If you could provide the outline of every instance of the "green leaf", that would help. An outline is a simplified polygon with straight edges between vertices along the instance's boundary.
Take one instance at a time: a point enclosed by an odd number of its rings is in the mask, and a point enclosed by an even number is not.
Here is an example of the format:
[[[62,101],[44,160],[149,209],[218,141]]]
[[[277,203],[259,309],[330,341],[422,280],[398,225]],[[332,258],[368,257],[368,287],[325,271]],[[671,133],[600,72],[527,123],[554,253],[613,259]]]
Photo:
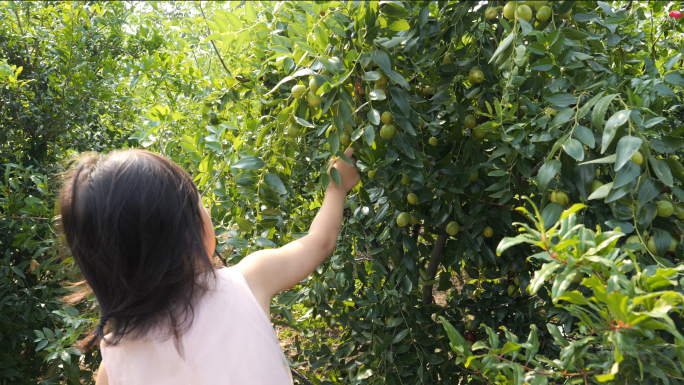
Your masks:
[[[615,171],[619,171],[627,162],[632,156],[640,147],[642,143],[642,139],[637,137],[629,136],[624,136],[619,140],[616,151],[616,156]]]
[[[655,173],[658,178],[667,186],[672,187],[673,185],[673,177],[671,173],[668,164],[664,160],[656,158],[652,156],[650,158],[650,162]]]
[[[629,184],[633,181],[640,175],[641,171],[640,166],[629,159],[622,168],[617,173],[613,184],[613,188],[618,188]]]
[[[316,43],[318,45],[319,49],[323,51],[327,48],[328,44],[328,38],[329,34],[326,28],[325,30],[320,24],[315,26],[313,31]]]
[[[235,238],[230,238],[226,240],[226,244],[230,245],[230,246],[239,250],[243,249],[247,247],[248,247],[248,241],[242,238],[233,237]]]
[[[607,197],[610,191],[613,187],[613,183],[607,183],[599,188],[590,195],[589,194],[588,200],[601,199],[603,199]]]
[[[373,61],[387,74],[388,74],[392,71],[391,62],[389,57],[383,50],[375,50],[371,51],[370,56]]]
[[[248,170],[254,170],[261,169],[265,164],[263,160],[258,157],[252,156],[247,156],[230,166],[232,168]]]
[[[402,340],[406,337],[409,332],[409,330],[407,329],[405,329],[396,334],[392,341],[392,344],[395,344]]]
[[[256,14],[254,8],[254,7],[251,1],[246,1],[245,4],[244,9],[245,11],[244,16],[245,14],[245,19],[250,22],[255,22],[256,20]]]
[[[410,114],[410,109],[409,100],[407,95],[402,89],[394,87],[389,87],[387,89],[392,97],[393,101],[397,104],[404,114],[407,118]]]
[[[592,132],[589,128],[581,125],[574,126],[573,132],[574,136],[590,148],[595,148],[595,138]]]
[[[605,117],[606,112],[610,104],[617,94],[611,94],[602,98],[597,102],[593,109],[592,114],[592,122],[595,128],[601,133],[603,126],[603,120]]]
[[[488,63],[491,63],[509,47],[513,41],[516,34],[510,33],[501,43],[497,49],[492,56]]]
[[[274,191],[279,194],[287,194],[287,190],[281,180],[278,176],[272,173],[265,173],[264,180],[268,187]]]
[[[554,127],[568,122],[569,121],[573,118],[575,112],[574,109],[570,108],[564,108],[556,114],[553,120],[550,125],[550,127]]]
[[[663,256],[669,247],[671,242],[671,235],[667,231],[657,228],[653,228],[653,232],[657,254],[659,256]]]
[[[305,127],[314,128],[315,126],[307,121],[299,117],[296,117],[295,115],[295,120],[301,125]]]
[[[577,103],[578,98],[568,93],[564,92],[557,92],[552,94],[544,96],[544,99],[548,102],[554,105],[562,107],[567,107]]]
[[[563,207],[559,204],[554,202],[551,202],[546,206],[542,212],[542,217],[544,221],[545,226],[547,229],[553,226],[560,218],[563,211]]]
[[[367,116],[368,120],[371,124],[378,125],[382,122],[381,121],[380,119],[381,115],[377,110],[373,109],[372,109],[368,112]]]
[[[515,237],[506,237],[502,239],[497,247],[496,253],[499,257],[504,251],[513,246],[524,243],[533,243],[533,241],[524,235],[520,235]]]
[[[555,261],[548,263],[544,264],[540,270],[536,271],[535,275],[530,283],[528,287],[528,291],[532,294],[536,294],[543,284],[547,278],[548,278],[559,268],[564,265],[557,261]]]
[[[276,248],[277,244],[267,238],[259,237],[255,239],[255,243],[259,246],[265,248]]]
[[[545,163],[539,170],[537,176],[537,180],[538,188],[541,192],[546,188],[547,184],[556,176],[561,167],[561,161],[554,159]]]
[[[638,199],[640,206],[644,206],[648,202],[652,200],[657,196],[658,196],[663,187],[663,183],[653,178],[647,178],[643,182],[638,194]]]
[[[602,139],[602,144],[601,153],[603,154],[608,148],[617,132],[617,128],[627,122],[630,116],[630,110],[626,109],[614,114],[606,123],[603,134]]]
[[[587,102],[579,108],[577,115],[577,119],[580,119],[585,117],[589,111],[603,95],[605,91],[601,91],[593,97]],[[579,54],[576,51],[575,54]],[[589,58],[591,58],[590,55]]]
[[[380,89],[374,89],[369,93],[370,99],[371,100],[376,100],[381,101],[386,99],[386,94],[384,90]]]
[[[394,138],[397,146],[399,150],[410,158],[415,160],[415,155],[413,149],[409,140],[405,135],[398,135]]]
[[[375,130],[373,126],[369,125],[365,127],[364,132],[364,139],[366,142],[368,146],[372,146],[375,136]]]
[[[409,30],[410,28],[409,24],[408,24],[405,20],[401,19],[393,22],[387,28],[393,31],[400,31]]]
[[[594,160],[581,163],[578,165],[597,164],[606,164],[615,163],[616,159],[616,154],[612,154],[603,158],[596,159]]]
[[[590,35],[577,29],[565,28],[561,30],[562,34],[567,38],[578,41],[586,39]]]
[[[330,172],[331,177],[336,184],[341,187],[342,182],[341,177],[337,168],[332,168],[331,167]]]
[[[582,161],[584,158],[584,151],[581,143],[574,139],[569,139],[563,144],[563,148],[566,153],[578,161]]]
[[[672,72],[666,75],[665,75],[663,79],[668,83],[676,86],[683,87],[684,89],[684,77],[681,73],[677,72]]]
[[[608,195],[605,200],[606,204],[617,200],[621,198],[631,192],[631,190],[630,185],[624,185],[619,188],[615,188],[615,186],[613,186],[613,188]]]
[[[231,12],[226,11],[219,12],[217,12],[218,14],[223,16],[228,20],[235,30],[239,30],[243,27],[241,22],[237,16]]]
[[[328,137],[328,141],[331,151],[333,154],[338,152],[340,146],[340,142],[338,134],[335,132],[331,132]]]
[[[674,153],[684,148],[684,139],[680,138],[676,138],[669,136],[663,136],[662,138],[653,140],[651,143],[651,148],[657,152],[662,153]]]

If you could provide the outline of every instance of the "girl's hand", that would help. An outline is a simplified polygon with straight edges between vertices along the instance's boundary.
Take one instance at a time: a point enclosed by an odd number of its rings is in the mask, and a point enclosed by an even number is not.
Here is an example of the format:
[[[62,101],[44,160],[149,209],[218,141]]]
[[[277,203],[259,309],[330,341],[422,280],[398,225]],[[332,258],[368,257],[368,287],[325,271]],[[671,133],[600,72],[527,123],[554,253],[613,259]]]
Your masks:
[[[335,188],[341,188],[346,194],[358,184],[360,180],[360,177],[358,171],[355,166],[357,161],[353,155],[354,149],[350,147],[344,152],[353,162],[354,166],[350,165],[345,161],[338,158],[331,162],[331,167],[329,167],[329,172],[331,168],[336,168],[341,176],[342,186],[338,186],[331,178],[328,189]]]

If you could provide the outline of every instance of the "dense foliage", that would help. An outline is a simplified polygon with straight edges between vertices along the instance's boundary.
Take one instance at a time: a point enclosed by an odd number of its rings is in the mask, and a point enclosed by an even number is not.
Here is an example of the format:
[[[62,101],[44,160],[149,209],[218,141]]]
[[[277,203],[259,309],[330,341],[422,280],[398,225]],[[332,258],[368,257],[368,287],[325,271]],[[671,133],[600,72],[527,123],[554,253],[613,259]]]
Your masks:
[[[363,183],[349,195],[344,224],[335,253],[311,277],[273,300],[272,313],[299,382],[321,384],[374,384],[493,383],[684,383],[682,230],[684,215],[682,20],[670,15],[682,2],[467,2],[453,1],[250,2],[158,3],[2,3],[0,39],[4,59],[0,64],[0,142],[4,176],[0,208],[2,262],[0,266],[0,377],[6,383],[57,383],[60,374],[71,383],[87,382],[100,357],[94,352],[84,354],[71,346],[97,314],[92,299],[78,307],[57,307],[64,280],[79,279],[68,258],[62,261],[49,219],[63,161],[78,151],[138,146],[165,154],[193,174],[216,226],[221,260],[232,265],[254,250],[282,245],[303,235],[321,203],[326,184],[339,182],[339,175],[326,173],[328,161],[354,146]]]

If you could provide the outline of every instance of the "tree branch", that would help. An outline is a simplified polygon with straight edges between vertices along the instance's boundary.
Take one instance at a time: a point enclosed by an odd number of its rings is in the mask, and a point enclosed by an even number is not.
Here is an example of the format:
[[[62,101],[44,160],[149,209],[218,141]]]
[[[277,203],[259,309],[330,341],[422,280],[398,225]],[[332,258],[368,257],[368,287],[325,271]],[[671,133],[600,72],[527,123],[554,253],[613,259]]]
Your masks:
[[[300,380],[306,385],[313,385],[313,384],[300,374],[298,372],[291,368],[291,373]]]
[[[426,273],[427,281],[430,281],[434,279],[442,258],[446,242],[448,238],[448,234],[443,234],[438,236],[431,254]],[[433,286],[431,283],[430,285],[425,285],[423,289],[423,304],[431,304],[433,301],[433,296],[432,292]],[[444,231],[446,227],[446,223],[439,227]]]
[[[224,61],[213,40],[210,41],[210,42],[213,48],[223,67],[228,74],[229,76],[233,76],[231,72],[227,67]],[[238,76],[234,77],[239,81],[243,83],[247,83],[251,80]],[[199,8],[202,14],[203,18],[207,19],[206,18],[206,16],[203,10],[201,3],[201,1],[198,1]]]

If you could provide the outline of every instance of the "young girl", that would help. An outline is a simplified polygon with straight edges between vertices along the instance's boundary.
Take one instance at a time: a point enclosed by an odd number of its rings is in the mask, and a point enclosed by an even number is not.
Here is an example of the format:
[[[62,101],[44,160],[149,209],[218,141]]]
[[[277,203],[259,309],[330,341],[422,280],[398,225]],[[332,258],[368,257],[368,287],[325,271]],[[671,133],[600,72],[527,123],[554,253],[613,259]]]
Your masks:
[[[214,270],[211,261],[215,245],[213,226],[191,177],[176,164],[156,154],[139,150],[126,150],[111,153],[105,157],[89,155],[81,159],[68,175],[60,196],[61,220],[69,247],[88,284],[98,300],[101,316],[99,325],[82,347],[86,350],[99,341],[103,359],[97,378],[97,385],[176,384],[292,384],[289,367],[270,322],[269,311],[272,296],[297,284],[311,273],[334,249],[341,225],[345,195],[360,181],[356,168],[340,160],[335,165],[342,178],[342,187],[330,182],[321,208],[306,236],[277,249],[262,250],[249,255],[234,267]],[[345,153],[352,159],[353,149]]]

